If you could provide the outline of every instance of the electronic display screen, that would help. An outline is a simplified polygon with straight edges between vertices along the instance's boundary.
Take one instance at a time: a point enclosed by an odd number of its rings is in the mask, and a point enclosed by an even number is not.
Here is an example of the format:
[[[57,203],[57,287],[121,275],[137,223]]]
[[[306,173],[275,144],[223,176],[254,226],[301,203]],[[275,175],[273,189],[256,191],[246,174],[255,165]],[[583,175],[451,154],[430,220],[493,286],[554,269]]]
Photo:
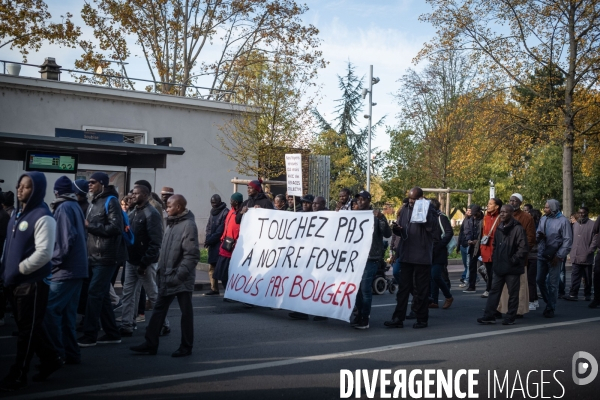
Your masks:
[[[54,172],[61,173],[74,173],[77,171],[78,163],[78,157],[76,154],[58,153],[53,153],[33,151],[27,151],[26,156],[26,171]]]

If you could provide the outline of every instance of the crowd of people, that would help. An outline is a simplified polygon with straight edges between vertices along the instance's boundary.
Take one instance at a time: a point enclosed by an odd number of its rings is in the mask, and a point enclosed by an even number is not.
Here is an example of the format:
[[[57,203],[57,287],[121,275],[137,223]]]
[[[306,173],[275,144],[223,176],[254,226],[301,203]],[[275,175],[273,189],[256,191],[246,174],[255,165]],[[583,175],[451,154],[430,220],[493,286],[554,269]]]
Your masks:
[[[142,343],[129,348],[134,352],[156,355],[161,337],[171,333],[168,308],[176,297],[182,314],[180,346],[172,353],[173,358],[192,355],[194,336],[192,297],[200,254],[199,236],[194,214],[187,207],[186,199],[169,187],[163,187],[160,194],[153,193],[151,184],[144,180],[135,182],[132,190],[121,199],[106,173],[96,172],[87,180],[72,181],[64,175],[54,183],[55,199],[48,205],[44,200],[47,182],[43,172],[26,172],[18,180],[16,208],[13,192],[2,192],[0,214],[0,278],[0,325],[4,324],[6,307],[9,303],[18,329],[15,361],[0,386],[4,390],[15,390],[27,385],[30,366],[34,353],[41,359],[32,381],[42,381],[64,365],[81,363],[81,348],[121,342],[122,338],[134,336],[138,324],[145,321],[145,311],[153,310]],[[413,329],[428,328],[429,310],[439,308],[439,292],[445,297],[441,308],[447,310],[454,303],[448,271],[448,256],[454,250],[462,256],[464,267],[460,287],[468,294],[477,293],[477,285],[485,281],[482,297],[487,298],[483,316],[476,321],[482,324],[493,324],[500,318],[505,326],[539,307],[538,288],[545,305],[543,316],[554,318],[559,298],[577,302],[580,288],[584,285],[584,296],[592,309],[600,306],[600,293],[592,300],[592,276],[596,287],[600,284],[600,254],[595,257],[600,223],[589,220],[587,207],[582,207],[570,222],[561,212],[559,201],[548,199],[542,213],[526,203],[522,208],[523,197],[515,192],[506,205],[498,198],[490,198],[485,211],[477,204],[470,204],[456,241],[449,217],[442,213],[438,199],[425,199],[422,188],[411,188],[391,225],[379,209],[372,209],[370,192],[362,191],[353,196],[349,188],[340,191],[335,211],[372,210],[374,222],[371,245],[349,326],[363,330],[369,328],[373,292],[372,283],[384,259],[386,240],[390,238],[392,273],[398,284],[395,309],[390,320],[383,322],[389,328],[402,328],[406,319],[414,319]],[[227,288],[230,262],[244,216],[252,207],[288,212],[315,212],[328,210],[326,198],[308,194],[302,197],[279,195],[273,197],[264,191],[260,179],[248,182],[246,201],[241,193],[231,195],[228,206],[217,193],[210,198],[211,210],[205,230],[204,246],[208,255],[210,289],[204,296],[220,296],[219,280]],[[566,294],[564,265],[569,254],[572,264],[571,290]],[[114,286],[120,272],[123,291],[121,297],[116,294]],[[308,320],[308,314],[292,312],[290,318]],[[328,318],[314,316],[313,320],[322,321]],[[122,315],[115,319],[115,311],[120,309]]]

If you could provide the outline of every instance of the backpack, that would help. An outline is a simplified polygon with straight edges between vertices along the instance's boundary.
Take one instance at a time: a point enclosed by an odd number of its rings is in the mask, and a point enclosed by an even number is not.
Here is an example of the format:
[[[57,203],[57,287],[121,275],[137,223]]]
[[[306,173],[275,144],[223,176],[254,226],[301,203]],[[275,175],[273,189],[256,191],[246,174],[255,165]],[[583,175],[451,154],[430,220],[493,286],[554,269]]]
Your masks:
[[[128,215],[125,211],[121,210],[123,218],[124,223],[124,227],[122,233],[122,235],[125,241],[128,245],[133,245],[134,243],[134,235],[132,231],[131,230]],[[108,210],[109,204],[110,199],[113,198],[118,199],[114,196],[108,196],[105,203],[105,208],[106,214],[108,214]]]

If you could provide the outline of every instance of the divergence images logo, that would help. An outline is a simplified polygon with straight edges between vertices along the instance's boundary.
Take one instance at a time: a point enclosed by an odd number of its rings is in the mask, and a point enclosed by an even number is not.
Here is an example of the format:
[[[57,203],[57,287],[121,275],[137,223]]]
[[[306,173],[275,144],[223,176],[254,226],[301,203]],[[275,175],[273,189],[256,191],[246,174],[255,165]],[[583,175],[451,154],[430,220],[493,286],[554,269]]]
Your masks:
[[[590,353],[583,351],[579,351],[574,354],[572,361],[572,377],[575,384],[580,385],[586,385],[592,382],[596,377],[598,373],[598,363],[596,359]],[[586,374],[589,370],[589,375],[584,378],[579,378],[578,375],[580,376]]]

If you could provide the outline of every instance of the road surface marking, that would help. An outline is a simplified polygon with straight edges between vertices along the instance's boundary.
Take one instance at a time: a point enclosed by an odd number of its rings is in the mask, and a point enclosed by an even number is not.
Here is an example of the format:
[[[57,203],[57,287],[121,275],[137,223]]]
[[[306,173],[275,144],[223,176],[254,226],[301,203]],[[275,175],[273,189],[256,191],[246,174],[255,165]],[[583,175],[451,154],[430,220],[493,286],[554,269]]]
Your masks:
[[[134,386],[147,385],[220,375],[228,375],[234,373],[299,364],[310,362],[329,360],[353,356],[357,356],[436,344],[483,338],[521,332],[525,332],[543,329],[600,321],[600,317],[583,319],[509,329],[492,331],[413,342],[342,352],[311,356],[237,366],[170,375],[160,376],[117,382],[93,385],[53,391],[49,391],[14,397],[14,399],[38,399],[72,395],[124,388],[130,388]]]

